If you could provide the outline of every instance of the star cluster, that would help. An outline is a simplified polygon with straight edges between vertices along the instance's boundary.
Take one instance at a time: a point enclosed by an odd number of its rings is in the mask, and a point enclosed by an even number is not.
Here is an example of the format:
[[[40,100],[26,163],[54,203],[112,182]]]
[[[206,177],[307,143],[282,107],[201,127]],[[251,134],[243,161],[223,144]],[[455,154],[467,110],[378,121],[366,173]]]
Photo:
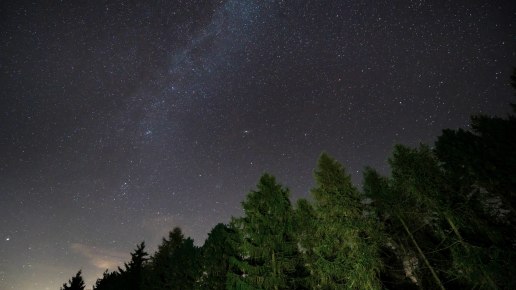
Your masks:
[[[4,1],[0,7],[0,269],[0,289],[56,289],[81,268],[89,286],[106,268],[115,269],[139,241],[145,240],[152,251],[167,232],[178,225],[200,245],[213,226],[241,213],[240,203],[264,171],[272,173],[292,190],[292,198],[306,197],[312,184],[311,172],[318,156],[324,149],[341,161],[359,184],[362,167],[369,165],[385,171],[386,159],[395,143],[411,145],[433,141],[443,128],[465,127],[472,113],[505,115],[514,100],[508,78],[516,62],[515,5],[510,1],[380,1],[183,0],[177,1],[55,1],[46,4],[23,1]]]

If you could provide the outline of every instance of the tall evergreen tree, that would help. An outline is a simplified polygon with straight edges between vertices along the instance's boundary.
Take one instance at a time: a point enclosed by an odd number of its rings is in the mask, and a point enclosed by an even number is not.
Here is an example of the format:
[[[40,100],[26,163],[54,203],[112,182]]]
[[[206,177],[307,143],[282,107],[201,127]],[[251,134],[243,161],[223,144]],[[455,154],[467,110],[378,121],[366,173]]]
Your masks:
[[[441,168],[438,160],[426,145],[415,149],[397,145],[389,162],[392,169],[392,177],[388,182],[371,170],[366,170],[364,188],[365,192],[375,200],[375,204],[388,218],[388,231],[398,253],[398,260],[407,261],[417,257],[422,266],[404,265],[404,270],[418,285],[427,288],[483,288],[492,289],[497,288],[496,273],[502,270],[489,256],[499,252],[496,248],[486,248],[470,239],[476,233],[482,235],[482,231],[475,227],[475,212],[471,210],[467,198],[453,189]]]
[[[82,272],[80,269],[75,276],[71,278],[68,282],[69,285],[66,284],[68,283],[63,284],[63,287],[60,289],[63,290],[84,290],[85,286],[85,284],[81,274]]]
[[[148,267],[149,273],[146,280],[146,289],[193,289],[196,282],[200,279],[201,269],[199,263],[199,250],[194,244],[192,238],[185,238],[180,228],[176,227],[169,235],[168,240],[164,238],[162,243],[158,248],[157,252],[154,254]]]
[[[375,222],[365,211],[359,191],[352,185],[350,176],[346,174],[342,166],[327,154],[323,153],[318,160],[318,165],[315,171],[316,186],[312,191],[314,203],[316,221],[313,236],[319,242],[312,248],[316,258],[311,266],[311,270],[316,283],[315,287],[325,289],[380,289],[381,287],[378,276],[381,266],[378,248],[379,231]]]
[[[201,249],[202,267],[203,274],[197,287],[199,289],[225,289],[226,283],[226,275],[229,270],[229,259],[236,254],[231,241],[232,229],[224,224],[218,223],[211,231],[208,235],[208,237]]]
[[[462,208],[467,210],[466,214],[468,223],[462,225],[461,234],[461,240],[464,246],[462,252],[456,251],[454,255],[456,261],[455,265],[473,281],[481,285],[489,285],[507,289],[516,287],[516,280],[513,275],[509,274],[515,271],[516,257],[516,210],[516,147],[516,116],[510,115],[506,118],[483,116],[472,116],[471,130],[444,130],[436,143],[435,152],[441,163],[448,186],[461,200]]]
[[[124,263],[125,270],[119,267],[119,271],[121,276],[122,283],[126,289],[131,290],[140,290],[144,289],[143,285],[144,277],[144,268],[148,260],[148,254],[145,250],[145,244],[146,243],[142,242],[136,246],[138,247],[131,253],[131,259],[128,263]]]
[[[260,179],[256,191],[252,191],[247,195],[246,200],[242,203],[245,213],[244,217],[236,219],[232,222],[241,236],[241,243],[238,248],[240,259],[231,259],[235,266],[242,274],[238,275],[233,272],[228,273],[228,289],[296,289],[298,281],[295,276],[296,269],[300,263],[300,259],[293,227],[293,212],[289,199],[289,191],[276,182],[275,177],[265,173]]]
[[[446,247],[450,230],[448,222],[452,222],[453,218],[447,205],[452,204],[454,196],[445,193],[444,181],[437,160],[427,145],[422,145],[418,148],[410,148],[400,145],[396,145],[392,156],[389,160],[391,167],[390,198],[388,211],[395,217],[405,241],[400,244],[415,252],[425,266],[419,269],[428,269],[427,271],[421,270],[419,277],[422,286],[432,288],[444,288],[445,280],[454,280],[450,275],[451,268],[448,247]]]
[[[382,283],[386,289],[420,289],[420,283],[417,271],[417,254],[411,250],[410,241],[408,243],[408,247],[405,239],[400,237],[406,236],[402,227],[399,221],[400,216],[395,214],[395,208],[405,206],[410,207],[400,199],[398,201],[389,188],[389,179],[378,174],[374,169],[367,167],[364,171],[363,191],[366,196],[372,200],[371,204],[376,210],[376,217],[383,225],[385,236],[380,246],[381,252],[381,258],[384,266],[381,271],[380,276]]]

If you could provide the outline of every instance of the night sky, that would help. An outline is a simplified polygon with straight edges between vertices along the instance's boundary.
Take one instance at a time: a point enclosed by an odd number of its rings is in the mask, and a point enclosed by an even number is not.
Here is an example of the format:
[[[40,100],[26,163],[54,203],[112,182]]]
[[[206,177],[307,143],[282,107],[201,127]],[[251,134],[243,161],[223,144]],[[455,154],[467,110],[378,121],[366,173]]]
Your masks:
[[[89,289],[103,271],[129,259],[129,252],[143,239],[153,253],[163,236],[177,225],[200,246],[212,226],[241,214],[240,203],[266,170],[291,189],[293,199],[308,196],[317,157],[324,149],[343,163],[359,185],[363,167],[369,165],[387,173],[387,159],[395,143],[413,145],[433,142],[443,128],[467,127],[471,113],[506,115],[514,98],[508,79],[516,62],[516,3],[512,1],[382,1],[183,0],[179,1],[40,1],[46,4],[1,1],[0,10],[0,289],[57,289],[81,268]]]

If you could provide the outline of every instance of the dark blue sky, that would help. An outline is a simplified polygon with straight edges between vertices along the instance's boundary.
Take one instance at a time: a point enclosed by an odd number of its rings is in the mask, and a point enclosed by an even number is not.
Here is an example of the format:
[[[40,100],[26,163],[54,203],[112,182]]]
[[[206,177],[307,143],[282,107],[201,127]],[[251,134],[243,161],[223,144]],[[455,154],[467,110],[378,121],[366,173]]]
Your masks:
[[[312,171],[320,151],[326,150],[344,164],[358,185],[363,167],[369,165],[384,171],[393,144],[431,143],[443,128],[465,127],[472,113],[505,115],[514,99],[508,80],[516,63],[515,4],[511,1],[357,1],[187,0],[183,1],[60,1],[42,4],[19,1],[1,1],[0,10],[0,289],[56,289],[81,268],[89,287],[101,273],[127,259],[138,241],[145,240],[152,252],[167,231],[178,225],[201,246],[208,231],[218,222],[229,222],[230,216],[241,214],[240,203],[265,170],[271,173],[292,190],[292,198],[308,197]]]

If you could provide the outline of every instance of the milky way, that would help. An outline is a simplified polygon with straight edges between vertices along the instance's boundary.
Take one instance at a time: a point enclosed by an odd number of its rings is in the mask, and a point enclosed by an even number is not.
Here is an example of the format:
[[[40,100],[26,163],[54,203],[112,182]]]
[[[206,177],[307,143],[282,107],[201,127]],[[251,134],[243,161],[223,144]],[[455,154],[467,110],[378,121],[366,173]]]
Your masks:
[[[199,1],[81,1],[57,1],[48,5],[5,0],[0,6],[0,289],[56,289],[81,268],[89,288],[106,268],[113,269],[129,257],[129,252],[144,239],[152,252],[166,233],[178,225],[201,246],[211,227],[241,213],[240,202],[266,170],[291,189],[293,199],[307,196],[312,183],[311,176],[317,157],[324,149],[343,163],[359,185],[363,167],[369,165],[385,172],[393,144],[431,143],[443,128],[466,127],[471,113],[506,114],[514,97],[508,79],[516,63],[515,4],[509,1],[309,1],[207,0]]]

